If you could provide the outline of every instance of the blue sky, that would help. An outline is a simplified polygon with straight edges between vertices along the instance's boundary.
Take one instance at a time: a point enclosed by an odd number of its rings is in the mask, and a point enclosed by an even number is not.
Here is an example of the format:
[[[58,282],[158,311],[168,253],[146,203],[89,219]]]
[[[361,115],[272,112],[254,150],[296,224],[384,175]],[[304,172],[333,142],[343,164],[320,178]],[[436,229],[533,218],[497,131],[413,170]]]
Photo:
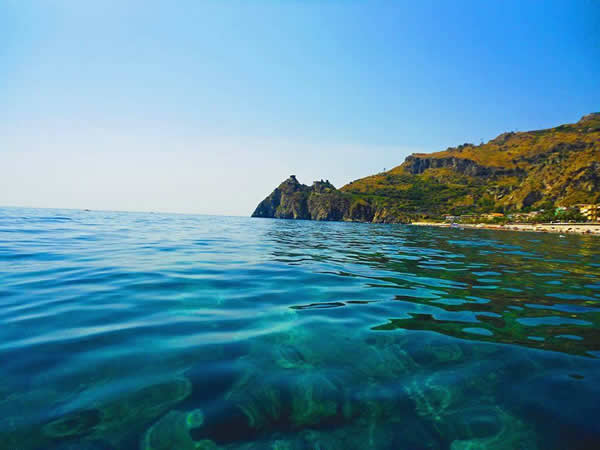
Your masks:
[[[339,186],[357,178],[398,165],[410,152],[435,151],[458,144],[490,139],[504,131],[536,129],[578,120],[583,114],[600,110],[600,3],[593,1],[417,1],[204,1],[149,1],[5,0],[0,3],[0,147],[4,175],[0,179],[0,205],[163,211],[245,215],[281,181],[293,172],[305,184],[326,177]]]

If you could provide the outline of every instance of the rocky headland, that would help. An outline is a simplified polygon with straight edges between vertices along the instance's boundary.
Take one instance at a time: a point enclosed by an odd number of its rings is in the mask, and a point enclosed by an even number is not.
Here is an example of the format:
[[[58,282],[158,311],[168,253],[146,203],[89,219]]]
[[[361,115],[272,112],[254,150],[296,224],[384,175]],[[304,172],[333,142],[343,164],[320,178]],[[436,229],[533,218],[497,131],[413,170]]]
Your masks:
[[[435,153],[409,155],[402,164],[388,171],[355,180],[337,190],[329,181],[316,181],[310,186],[301,184],[293,174],[258,205],[252,216],[289,219],[374,222],[379,223],[408,223],[421,220],[437,219],[446,214],[450,215],[518,212],[600,202],[600,113],[592,113],[581,118],[578,122],[541,130],[504,133],[486,143],[478,145],[467,143]]]

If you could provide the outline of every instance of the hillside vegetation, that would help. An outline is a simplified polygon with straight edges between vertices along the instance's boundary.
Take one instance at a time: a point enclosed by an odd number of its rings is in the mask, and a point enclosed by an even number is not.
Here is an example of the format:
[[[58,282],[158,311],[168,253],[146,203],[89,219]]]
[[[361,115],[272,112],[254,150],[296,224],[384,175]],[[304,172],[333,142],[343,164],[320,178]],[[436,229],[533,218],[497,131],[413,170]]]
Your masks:
[[[338,190],[328,183],[325,190],[317,183],[311,187],[287,180],[259,205],[253,216],[325,220],[346,220],[384,222],[405,222],[416,219],[440,217],[445,214],[457,215],[496,212],[514,212],[600,202],[600,113],[593,113],[583,117],[579,122],[544,130],[505,133],[482,145],[465,144],[434,153],[410,155],[402,164],[388,171],[353,181]]]

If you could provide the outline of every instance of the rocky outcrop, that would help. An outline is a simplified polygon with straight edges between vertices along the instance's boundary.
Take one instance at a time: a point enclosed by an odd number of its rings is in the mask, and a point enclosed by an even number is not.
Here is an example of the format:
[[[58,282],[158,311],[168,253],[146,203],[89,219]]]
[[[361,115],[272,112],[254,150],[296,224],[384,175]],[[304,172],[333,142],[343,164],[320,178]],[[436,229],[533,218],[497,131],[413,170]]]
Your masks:
[[[307,200],[311,191],[309,187],[298,182],[295,175],[291,175],[288,179],[283,182],[266,198],[258,205],[251,217],[260,217],[290,219],[311,219],[308,211]]]
[[[385,223],[406,222],[406,217],[395,214],[384,207],[379,207],[364,199],[354,197],[338,190],[328,181],[315,181],[312,186],[301,184],[293,174],[283,182],[267,197],[259,204],[251,217],[328,221],[380,222]]]
[[[408,156],[403,164],[407,171],[414,175],[423,174],[427,169],[446,168],[450,168],[457,173],[473,177],[483,177],[511,175],[523,175],[523,171],[518,169],[489,166],[481,165],[467,158],[452,157],[446,157],[442,158],[436,157],[425,157],[413,154]],[[460,145],[459,149],[464,147]]]
[[[495,168],[482,166],[468,159],[455,157],[439,158],[434,158],[422,157],[414,155],[409,155],[405,161],[405,167],[410,173],[415,175],[423,173],[426,170],[430,168],[451,168],[460,173],[471,176],[487,176],[491,175]]]
[[[572,176],[568,180],[564,188],[569,188],[591,193],[596,192],[596,193],[600,192],[600,161],[592,163],[588,166],[584,167],[573,172]]]
[[[578,124],[585,127],[587,126],[586,131],[589,132],[600,131],[600,111],[595,113],[591,113],[582,117]]]
[[[310,187],[299,182],[293,174],[283,182],[266,198],[258,205],[251,217],[259,217],[308,220],[344,220],[350,209],[350,196],[344,194],[339,191],[328,181],[316,181]]]

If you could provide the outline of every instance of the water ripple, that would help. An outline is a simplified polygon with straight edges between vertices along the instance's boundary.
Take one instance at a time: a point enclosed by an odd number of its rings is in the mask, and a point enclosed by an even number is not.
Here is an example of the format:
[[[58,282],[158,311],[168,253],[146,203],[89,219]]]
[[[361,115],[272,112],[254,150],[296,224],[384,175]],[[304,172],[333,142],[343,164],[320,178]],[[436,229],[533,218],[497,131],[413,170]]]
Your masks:
[[[3,384],[0,388],[0,438],[13,449],[137,448],[160,431],[185,430],[181,443],[212,441],[224,448],[308,448],[354,448],[471,448],[494,443],[541,442],[548,449],[578,436],[599,437],[586,418],[568,420],[554,403],[536,412],[529,407],[542,399],[550,386],[575,393],[563,406],[599,413],[593,399],[600,358],[600,241],[590,236],[569,236],[559,240],[545,234],[533,239],[525,233],[423,228],[392,225],[304,222],[198,216],[2,208],[0,212],[0,355]],[[204,425],[188,430],[185,420],[198,420],[201,409]],[[539,424],[556,419],[556,434]],[[394,424],[406,424],[400,437]]]

